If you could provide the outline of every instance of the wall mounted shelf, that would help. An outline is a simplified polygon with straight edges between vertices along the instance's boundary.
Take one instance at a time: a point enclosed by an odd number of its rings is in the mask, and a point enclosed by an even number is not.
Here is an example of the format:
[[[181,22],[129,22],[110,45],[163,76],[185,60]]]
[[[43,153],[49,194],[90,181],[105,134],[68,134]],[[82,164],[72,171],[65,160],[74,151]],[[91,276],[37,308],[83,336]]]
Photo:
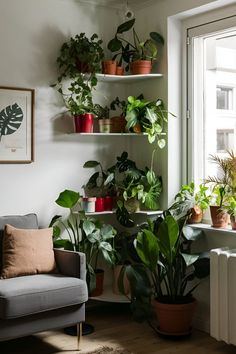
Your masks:
[[[97,73],[96,76],[98,80],[98,81],[105,82],[109,82],[132,83],[139,81],[145,80],[149,79],[148,80],[162,77],[163,75],[159,73],[147,74],[129,75],[110,75]]]

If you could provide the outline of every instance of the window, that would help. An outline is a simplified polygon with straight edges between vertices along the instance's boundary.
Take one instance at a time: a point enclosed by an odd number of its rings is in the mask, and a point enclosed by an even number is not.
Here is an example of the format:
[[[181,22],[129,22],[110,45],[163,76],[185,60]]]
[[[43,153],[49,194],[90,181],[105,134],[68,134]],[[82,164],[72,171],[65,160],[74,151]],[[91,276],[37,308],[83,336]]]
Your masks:
[[[217,102],[216,107],[218,109],[228,110],[232,110],[233,108],[233,89],[228,87],[217,86],[216,93],[217,94],[216,98]]]
[[[226,153],[228,149],[229,150],[234,150],[234,130],[232,129],[219,129],[217,131],[217,153]]]
[[[187,142],[188,164],[187,179],[200,183],[210,175],[217,175],[216,167],[208,160],[211,154],[223,157],[227,150],[236,150],[236,37],[235,17],[188,29],[189,44],[188,49],[188,90],[187,107],[189,119],[187,119]]]

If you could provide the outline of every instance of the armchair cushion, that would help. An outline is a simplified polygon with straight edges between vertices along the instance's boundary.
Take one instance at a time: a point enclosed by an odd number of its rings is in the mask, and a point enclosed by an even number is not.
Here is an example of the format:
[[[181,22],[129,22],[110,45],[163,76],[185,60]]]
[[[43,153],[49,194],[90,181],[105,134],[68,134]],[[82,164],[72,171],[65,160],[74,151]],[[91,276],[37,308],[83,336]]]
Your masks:
[[[7,224],[5,227],[5,233],[3,239],[2,271],[1,278],[10,278],[25,275],[31,275],[39,273],[46,273],[55,272],[56,266],[54,255],[52,236],[53,232],[53,228],[41,229],[19,229]]]
[[[26,276],[1,280],[0,281],[0,319],[8,319],[20,317],[69,306],[81,304],[87,301],[88,297],[86,282],[80,279],[56,274],[42,274],[38,275]]]
[[[0,216],[0,270],[1,272],[2,264],[2,242],[4,233],[5,225],[9,224],[17,228],[30,229],[38,229],[38,224],[37,215],[32,213],[31,214],[23,215],[18,215]]]

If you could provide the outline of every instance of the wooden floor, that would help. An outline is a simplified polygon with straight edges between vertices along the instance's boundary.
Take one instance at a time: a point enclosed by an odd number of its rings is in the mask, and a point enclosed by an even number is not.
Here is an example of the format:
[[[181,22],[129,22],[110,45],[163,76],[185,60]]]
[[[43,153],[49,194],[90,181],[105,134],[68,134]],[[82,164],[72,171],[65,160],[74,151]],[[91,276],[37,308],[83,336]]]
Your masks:
[[[132,320],[127,305],[110,304],[95,306],[93,304],[87,308],[86,322],[93,324],[96,328],[94,333],[83,337],[80,354],[86,353],[95,349],[105,346],[117,347],[126,349],[135,354],[204,354],[208,353],[223,354],[236,354],[236,347],[227,345],[222,342],[217,342],[206,334],[200,331],[194,330],[191,336],[180,340],[172,340],[161,338],[146,324],[138,324]],[[65,334],[63,331],[52,331],[45,332],[32,336],[14,340],[8,342],[0,343],[0,354],[75,354],[79,352],[76,349],[76,338]]]

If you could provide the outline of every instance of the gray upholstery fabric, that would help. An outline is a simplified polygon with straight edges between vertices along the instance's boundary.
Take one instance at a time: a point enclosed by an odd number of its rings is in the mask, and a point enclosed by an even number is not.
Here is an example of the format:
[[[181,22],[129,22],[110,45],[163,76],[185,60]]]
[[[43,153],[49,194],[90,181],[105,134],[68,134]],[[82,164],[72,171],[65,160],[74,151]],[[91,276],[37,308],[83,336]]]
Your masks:
[[[60,273],[64,275],[75,277],[77,277],[83,280],[86,280],[86,261],[85,254],[78,252],[70,251],[66,250],[54,249],[54,251],[57,267]]]
[[[0,281],[0,318],[7,319],[30,315],[33,314],[65,307],[84,303],[88,298],[86,282],[80,279],[72,277],[69,277],[57,274],[37,274],[39,275],[25,276],[1,280]]]
[[[21,215],[20,215],[0,216],[0,272],[2,268],[2,241],[4,230],[5,224],[9,224],[17,228],[26,229],[36,229],[38,228],[38,224],[37,215],[32,213],[33,214]]]

